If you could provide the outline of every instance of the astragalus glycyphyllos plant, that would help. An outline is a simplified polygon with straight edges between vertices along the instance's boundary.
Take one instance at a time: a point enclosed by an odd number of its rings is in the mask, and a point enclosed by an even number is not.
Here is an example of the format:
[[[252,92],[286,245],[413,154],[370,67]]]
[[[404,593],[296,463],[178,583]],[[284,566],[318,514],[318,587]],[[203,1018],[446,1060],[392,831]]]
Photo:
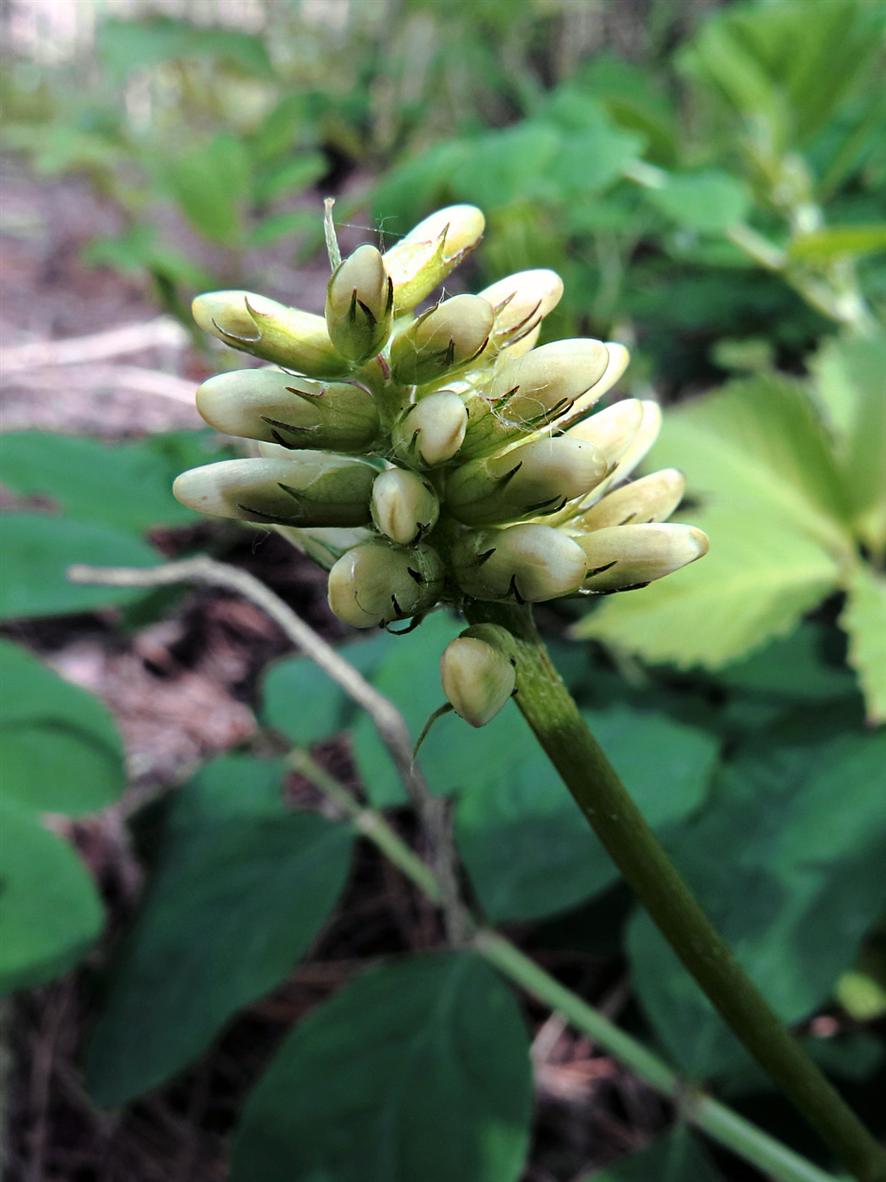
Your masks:
[[[438,211],[384,254],[364,245],[343,262],[335,258],[323,317],[241,291],[210,292],[193,302],[197,323],[229,345],[272,363],[274,367],[223,374],[204,383],[197,396],[200,413],[217,430],[251,440],[257,454],[190,470],[177,479],[174,492],[182,502],[205,513],[272,526],[329,570],[329,605],[340,619],[360,629],[411,619],[415,625],[440,603],[460,609],[471,625],[442,655],[442,682],[450,705],[473,726],[486,724],[512,695],[585,816],[678,955],[744,1044],[855,1173],[867,1182],[886,1176],[883,1153],[770,1009],[694,899],[595,740],[556,671],[532,622],[531,604],[563,597],[634,591],[704,555],[708,538],[692,526],[664,524],[682,497],[683,477],[669,469],[626,483],[657,435],[661,414],[654,403],[629,399],[592,413],[624,371],[629,355],[621,345],[582,338],[537,346],[542,319],[559,301],[563,283],[551,270],[527,271],[500,281],[476,295],[458,294],[415,311],[479,242],[485,222],[478,208],[461,205]]]

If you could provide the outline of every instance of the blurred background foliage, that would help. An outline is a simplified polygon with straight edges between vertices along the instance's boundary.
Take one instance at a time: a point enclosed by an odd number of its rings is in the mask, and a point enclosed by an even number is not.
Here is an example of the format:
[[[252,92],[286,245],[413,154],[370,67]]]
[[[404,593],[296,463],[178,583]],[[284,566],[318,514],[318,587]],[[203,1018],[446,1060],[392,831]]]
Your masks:
[[[75,175],[113,211],[113,227],[82,245],[83,263],[139,283],[158,307],[189,327],[189,299],[206,287],[244,287],[320,310],[323,299],[321,197],[334,194],[342,238],[389,243],[437,205],[469,200],[487,212],[487,238],[466,270],[475,289],[508,272],[544,265],[562,273],[567,294],[544,328],[548,336],[588,335],[628,342],[635,357],[621,392],[673,403],[652,461],[683,468],[690,484],[683,516],[711,534],[706,561],[632,596],[549,606],[539,614],[563,669],[618,768],[758,983],[863,1106],[884,1063],[874,1035],[886,1009],[881,885],[886,651],[886,111],[883,0],[758,0],[752,3],[535,0],[396,0],[198,5],[182,16],[143,5],[75,6],[87,24],[59,45],[19,2],[6,6],[13,37],[2,74],[3,151],[49,185]],[[126,941],[106,951],[98,1022],[87,1056],[89,1089],[103,1103],[122,1103],[169,1078],[202,1054],[230,1016],[287,978],[342,892],[352,853],[345,827],[280,805],[281,762],[260,756],[347,735],[358,775],[373,806],[400,808],[403,791],[371,727],[300,659],[285,659],[267,670],[255,704],[263,730],[249,751],[207,764],[148,825],[152,885]],[[758,1116],[766,1089],[617,880],[511,708],[481,733],[441,722],[421,753],[433,789],[452,797],[457,845],[478,907],[494,923],[519,923],[531,948],[572,950],[628,966],[634,1001],[625,1020],[685,1070]],[[1,480],[13,497],[0,518],[5,569],[0,609],[13,637],[20,623],[114,608],[123,635],[174,609],[174,597],[67,584],[68,563],[154,565],[171,549],[234,552],[240,535],[196,522],[167,492],[173,475],[228,446],[208,433],[187,430],[108,443],[35,429],[3,436]],[[100,897],[81,861],[41,816],[85,817],[119,799],[126,780],[120,736],[107,709],[7,640],[0,657],[9,704],[0,715],[5,840],[0,979],[7,988],[33,987],[71,970],[99,938],[104,922]],[[439,615],[408,640],[349,641],[344,651],[402,707],[416,733],[441,700],[433,667],[456,622]],[[236,1179],[274,1180],[275,1165],[249,1150],[264,1121],[293,1121],[291,1138],[323,1137],[324,1122],[276,1104],[270,1074],[254,1094],[238,1139]],[[272,1069],[294,1096],[335,1041],[335,1022],[360,1012],[359,993],[325,1002],[301,1044],[285,1042]],[[606,1178],[648,1178],[667,1161],[671,1182],[739,1176],[663,1142]],[[507,1182],[524,1168],[526,1117],[510,1112],[500,1157],[469,1159],[471,1182]],[[803,1139],[787,1115],[767,1098],[770,1128]],[[401,987],[420,1004],[437,986],[415,972]],[[500,1038],[519,1059],[522,1036],[507,1012]],[[194,959],[188,949],[224,915],[222,933]],[[259,926],[263,954],[244,966],[240,948]],[[237,361],[195,340],[205,367]],[[493,1014],[503,1012],[490,982],[473,982]],[[814,1038],[814,1014],[828,1014],[833,1038]],[[290,274],[302,264],[312,277],[293,294]],[[317,1102],[324,1113],[343,1103],[332,1087]],[[300,891],[308,902],[293,923],[290,901]],[[370,1059],[380,1034],[360,1027]],[[361,1178],[352,1161],[334,1182]],[[494,1119],[482,1106],[465,1121]]]

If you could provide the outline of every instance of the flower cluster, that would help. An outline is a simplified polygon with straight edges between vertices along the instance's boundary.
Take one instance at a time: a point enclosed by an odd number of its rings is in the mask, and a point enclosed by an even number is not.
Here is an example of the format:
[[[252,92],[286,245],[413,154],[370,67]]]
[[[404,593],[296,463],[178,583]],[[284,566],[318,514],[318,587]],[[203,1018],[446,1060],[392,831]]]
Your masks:
[[[252,293],[228,290],[201,295],[193,302],[196,322],[230,346],[272,363],[272,367],[224,373],[201,385],[196,400],[203,419],[223,433],[256,441],[253,456],[195,468],[179,476],[173,491],[182,502],[206,513],[271,525],[329,569],[328,600],[336,616],[359,629],[421,617],[439,603],[473,599],[522,603],[634,589],[677,569],[706,553],[707,537],[692,526],[663,524],[681,500],[684,479],[671,469],[626,482],[657,436],[661,417],[656,403],[628,398],[592,415],[596,404],[623,374],[629,355],[622,345],[590,339],[561,340],[537,347],[542,319],[558,304],[562,280],[550,270],[529,270],[499,281],[479,293],[441,298],[421,312],[415,310],[480,241],[485,224],[481,210],[463,204],[434,213],[384,254],[366,244],[337,266],[329,280],[324,317],[293,309]]]

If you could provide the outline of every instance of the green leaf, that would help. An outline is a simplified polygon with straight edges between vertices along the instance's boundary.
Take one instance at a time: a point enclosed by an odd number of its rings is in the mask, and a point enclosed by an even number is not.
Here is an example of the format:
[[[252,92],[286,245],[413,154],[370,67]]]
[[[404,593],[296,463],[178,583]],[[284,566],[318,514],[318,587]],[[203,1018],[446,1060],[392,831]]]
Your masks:
[[[719,774],[708,806],[674,836],[670,847],[676,863],[747,971],[783,1021],[798,1022],[826,999],[842,971],[852,962],[865,931],[878,916],[882,903],[882,853],[886,830],[882,808],[882,770],[886,763],[886,734],[866,734],[841,711],[832,708],[818,713],[808,710],[792,722],[747,744]],[[628,946],[638,998],[672,1057],[696,1079],[729,1067],[745,1055],[648,918],[638,913],[629,928]]]
[[[668,173],[664,187],[648,189],[645,194],[650,203],[668,218],[680,225],[702,233],[723,233],[746,217],[751,203],[750,193],[742,181],[720,170],[713,169],[694,173]]]
[[[867,567],[859,566],[851,576],[847,589],[847,599],[839,620],[840,625],[849,637],[848,661],[856,671],[864,694],[869,722],[877,724],[886,722],[886,577],[876,574]]]
[[[728,384],[723,390],[666,414],[661,439],[652,453],[652,462],[676,466],[688,474],[688,496],[702,505],[682,515],[708,532],[712,550],[703,560],[642,590],[611,598],[575,628],[575,635],[599,639],[637,653],[652,661],[672,661],[682,668],[699,663],[715,669],[792,628],[801,616],[836,586],[841,575],[839,557],[851,554],[842,484],[823,429],[803,387],[783,379],[762,375]]]
[[[213,242],[230,247],[236,245],[242,237],[245,207],[250,197],[252,185],[251,165],[246,150],[240,141],[228,134],[220,134],[204,145],[196,145],[175,161],[163,161],[162,168],[167,186],[187,219],[198,232]]]
[[[125,784],[122,744],[111,714],[100,701],[87,692],[61,679],[24,649],[0,639],[0,682],[4,689],[0,702],[0,765],[3,769],[2,798],[37,812],[57,812],[75,816],[105,807],[119,796]]]
[[[435,145],[415,156],[401,162],[383,178],[374,191],[372,207],[375,222],[382,231],[397,235],[404,234],[424,216],[453,196],[450,179],[463,160],[473,158],[472,141],[450,140]]]
[[[106,443],[85,437],[24,430],[4,435],[0,441],[0,475],[4,484],[20,495],[47,497],[58,503],[66,512],[93,521],[141,532],[154,526],[190,525],[200,517],[177,501],[170,488],[182,461],[196,465],[215,459],[219,449],[209,447],[209,433],[189,432],[132,443]]]
[[[69,844],[43,828],[38,820],[8,803],[0,803],[0,828],[4,837],[0,845],[0,992],[28,988],[59,976],[73,966],[99,935],[103,924],[102,906],[90,876]]]
[[[493,132],[466,142],[466,156],[457,164],[450,178],[451,190],[461,200],[475,203],[489,212],[518,199],[537,196],[545,186],[545,174],[555,163],[566,142],[555,128],[541,123],[526,122],[503,130]]]
[[[700,1143],[685,1126],[679,1126],[640,1152],[621,1159],[600,1172],[583,1178],[582,1182],[663,1182],[721,1182],[722,1177],[712,1164]]]
[[[113,973],[109,993],[89,1048],[86,1070],[91,1092],[100,1104],[118,1104],[159,1084],[199,1056],[230,1017],[283,981],[316,936],[340,893],[349,870],[352,830],[314,814],[285,811],[279,798],[275,808],[268,791],[269,776],[280,775],[277,763],[269,770],[259,761],[234,757],[209,766],[196,781],[182,790],[149,891]]]
[[[522,719],[510,710],[485,729],[497,735],[497,751],[478,764],[470,788],[461,795],[456,812],[456,835],[458,847],[485,913],[494,921],[540,918],[574,906],[618,880],[618,871],[585,822],[572,799]],[[590,726],[651,825],[659,831],[687,818],[703,803],[717,756],[717,742],[705,733],[662,715],[619,706],[587,716]]]
[[[327,172],[328,164],[325,155],[321,152],[305,152],[292,159],[288,158],[265,169],[256,178],[253,194],[256,203],[264,204],[301,191],[316,183]]]
[[[485,963],[470,953],[436,953],[365,972],[305,1018],[288,1037],[248,1101],[234,1145],[231,1182],[322,1182],[517,1182],[528,1150],[532,1081],[525,1027],[514,996]]]
[[[794,261],[818,264],[826,264],[837,260],[884,252],[886,248],[886,224],[865,225],[830,226],[798,235],[789,242],[788,257]]]
[[[878,555],[886,555],[886,400],[883,375],[886,370],[886,334],[878,334],[868,338],[839,339],[829,342],[812,361],[817,393],[822,403],[834,437],[839,465],[854,527],[866,544]]]
[[[136,588],[116,588],[72,584],[66,580],[66,571],[70,565],[82,563],[100,566],[125,566],[148,567],[158,564],[159,556],[155,550],[127,531],[99,523],[68,517],[34,513],[8,513],[0,516],[0,552],[4,557],[4,577],[0,585],[0,618],[9,619],[65,614],[132,602],[144,596],[144,590]]]
[[[717,681],[728,690],[776,702],[816,704],[850,696],[855,688],[851,674],[842,663],[834,663],[826,649],[826,643],[833,635],[812,623],[803,623],[788,636],[774,641],[750,656],[728,665],[719,671]]]
[[[106,66],[117,75],[125,76],[135,70],[145,70],[169,61],[202,57],[214,58],[236,66],[245,71],[267,79],[273,68],[263,41],[260,37],[232,29],[195,24],[169,17],[154,16],[143,20],[109,19],[102,21],[98,30],[98,55]]]
[[[125,274],[148,273],[195,290],[205,289],[215,284],[212,276],[182,252],[167,246],[158,239],[154,229],[143,224],[136,224],[119,236],[94,238],[81,250],[81,257],[88,266],[109,267]]]
[[[256,247],[264,246],[277,242],[281,239],[294,237],[316,230],[318,221],[316,214],[307,210],[295,210],[269,216],[264,218],[251,228],[248,234],[249,244]]]
[[[352,699],[313,662],[306,658],[284,658],[271,665],[264,674],[261,691],[264,721],[299,746],[306,746],[328,739],[341,732],[359,711]],[[339,647],[339,654],[368,678],[383,661],[396,640],[385,633],[380,633],[370,639],[351,642]]]
[[[721,508],[684,514],[709,534],[712,549],[702,560],[645,588],[608,599],[572,629],[575,637],[595,639],[636,654],[651,662],[673,662],[679,669],[699,665],[716,670],[774,638],[789,633],[804,615],[836,588],[841,573],[838,564],[821,546],[790,525],[764,512]]]

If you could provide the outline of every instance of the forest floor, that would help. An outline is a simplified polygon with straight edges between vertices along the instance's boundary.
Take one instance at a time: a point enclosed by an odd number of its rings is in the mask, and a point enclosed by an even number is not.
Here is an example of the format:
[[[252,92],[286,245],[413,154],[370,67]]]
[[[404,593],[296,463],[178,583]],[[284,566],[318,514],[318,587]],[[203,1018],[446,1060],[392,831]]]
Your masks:
[[[126,744],[132,783],[124,806],[75,824],[72,835],[102,889],[109,915],[106,937],[77,973],[13,999],[3,1014],[8,1101],[5,1182],[222,1182],[227,1139],[242,1101],[291,1024],[367,962],[392,951],[433,946],[442,940],[437,918],[398,876],[365,848],[336,916],[307,958],[284,984],[233,1022],[194,1069],[120,1112],[98,1111],[84,1091],[79,1062],[95,1011],[97,984],[138,902],[146,874],[123,816],[137,816],[147,802],[176,789],[200,760],[246,743],[256,734],[256,682],[267,661],[287,650],[280,632],[254,605],[224,594],[202,589],[180,595],[162,620],[125,632],[112,612],[16,623],[5,630],[66,677],[100,696],[114,712]],[[0,330],[7,355],[49,343],[48,362],[5,374],[0,385],[3,430],[42,429],[118,439],[201,425],[189,392],[206,373],[205,364],[176,325],[155,326],[159,313],[139,282],[83,264],[80,251],[93,235],[115,229],[114,216],[81,181],[36,181],[14,164],[4,184],[5,225],[0,241],[5,296],[0,312]],[[559,1019],[529,1006],[538,1102],[532,1160],[523,1182],[571,1182],[606,1162],[642,1147],[662,1128],[668,1113],[656,1096]],[[345,634],[326,609],[323,573],[275,537],[259,546],[245,533],[225,557],[261,577],[321,633],[334,641]],[[581,954],[533,949],[533,953],[615,1018],[629,1002],[622,965]],[[144,331],[143,345],[123,355],[76,361],[77,341],[126,325]],[[321,304],[326,265],[320,259],[292,278],[292,303]],[[345,737],[322,748],[318,756],[346,780],[356,779]],[[70,365],[51,364],[59,341],[74,342]],[[531,948],[534,934],[529,929],[514,934]],[[303,798],[309,789],[296,783],[291,788]],[[181,540],[163,539],[173,553]],[[409,817],[393,818],[408,831]]]

